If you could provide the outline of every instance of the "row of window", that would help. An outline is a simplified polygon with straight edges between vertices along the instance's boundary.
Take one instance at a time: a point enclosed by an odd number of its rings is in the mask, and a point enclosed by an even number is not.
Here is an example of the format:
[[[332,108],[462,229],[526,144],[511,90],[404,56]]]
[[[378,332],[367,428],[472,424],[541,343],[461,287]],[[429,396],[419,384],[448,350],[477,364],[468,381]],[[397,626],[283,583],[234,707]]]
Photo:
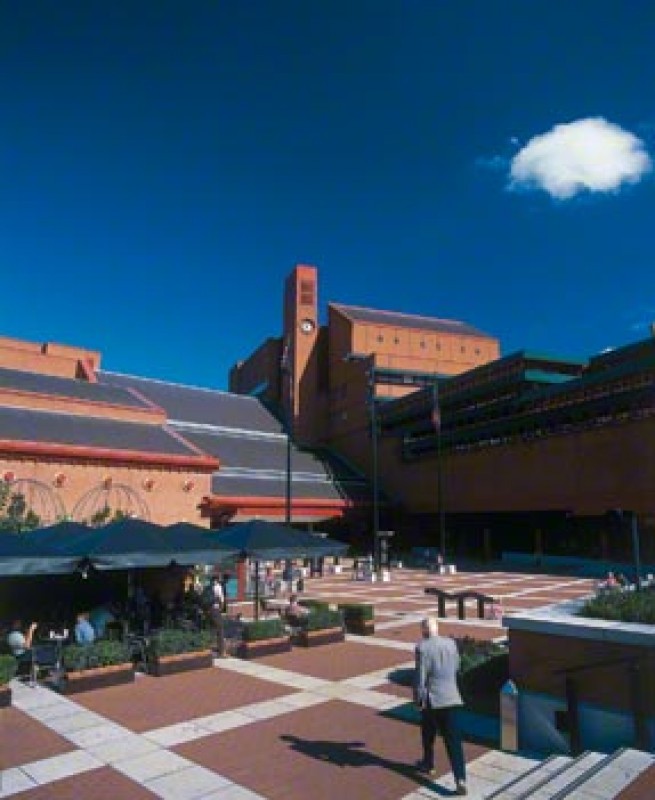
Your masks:
[[[379,343],[384,343],[385,339],[384,335],[380,333],[377,335],[376,340]],[[420,349],[427,349],[428,344],[424,339],[419,342]],[[481,355],[481,349],[478,347],[474,347],[472,352],[477,356]],[[393,339],[393,344],[397,345],[401,344],[401,340],[397,335]],[[464,354],[468,351],[466,345],[460,345],[460,353]],[[435,345],[435,351],[441,351],[442,347],[440,342],[437,341]]]

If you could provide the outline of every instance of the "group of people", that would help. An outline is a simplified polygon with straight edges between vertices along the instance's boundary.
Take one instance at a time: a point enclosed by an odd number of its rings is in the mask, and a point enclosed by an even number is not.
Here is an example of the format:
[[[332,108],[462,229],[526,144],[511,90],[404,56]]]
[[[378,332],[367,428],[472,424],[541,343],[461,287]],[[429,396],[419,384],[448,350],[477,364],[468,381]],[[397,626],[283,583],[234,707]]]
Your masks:
[[[613,571],[609,571],[605,579],[599,583],[598,588],[602,590],[626,588],[630,583],[627,577],[622,573],[615,574]]]
[[[73,639],[76,644],[85,645],[93,643],[96,639],[104,635],[107,623],[114,620],[115,616],[108,606],[99,606],[91,611],[81,611],[77,613],[73,630]],[[20,662],[32,660],[32,651],[39,623],[33,620],[26,628],[21,619],[13,619],[6,637],[6,643],[12,655]]]

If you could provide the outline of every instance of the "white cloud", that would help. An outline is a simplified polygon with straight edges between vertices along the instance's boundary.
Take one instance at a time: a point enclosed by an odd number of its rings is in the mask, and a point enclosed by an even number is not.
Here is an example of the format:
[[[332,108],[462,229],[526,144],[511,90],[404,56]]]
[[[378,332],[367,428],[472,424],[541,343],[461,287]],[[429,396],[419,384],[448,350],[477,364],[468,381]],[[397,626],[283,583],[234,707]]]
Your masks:
[[[553,197],[562,200],[569,199],[582,192],[616,192],[622,185],[637,183],[653,166],[643,142],[633,134],[602,118],[588,118],[569,123],[556,125],[549,132],[534,137],[518,152],[511,162],[509,188],[514,190],[541,189]]]

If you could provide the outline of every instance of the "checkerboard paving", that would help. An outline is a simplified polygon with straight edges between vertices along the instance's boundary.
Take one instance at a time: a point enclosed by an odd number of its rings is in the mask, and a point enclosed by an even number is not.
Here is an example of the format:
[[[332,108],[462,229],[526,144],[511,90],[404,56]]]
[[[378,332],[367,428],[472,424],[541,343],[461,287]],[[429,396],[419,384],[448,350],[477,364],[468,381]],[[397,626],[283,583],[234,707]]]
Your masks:
[[[18,796],[26,800],[72,798],[90,800],[155,797],[173,800],[298,800],[340,797],[377,800],[416,800],[447,795],[453,784],[441,745],[437,761],[445,774],[435,782],[419,777],[411,766],[421,752],[418,727],[384,713],[408,702],[408,691],[389,680],[394,671],[411,670],[420,619],[436,610],[434,599],[423,592],[428,585],[458,590],[469,588],[499,597],[508,611],[592,593],[592,580],[479,571],[442,576],[418,570],[395,570],[390,583],[360,584],[341,574],[306,580],[306,595],[335,602],[357,601],[372,602],[376,609],[375,636],[347,636],[345,642],[247,661],[232,658],[216,660],[214,668],[162,678],[139,676],[134,684],[92,691],[67,699],[40,685],[34,688],[13,680],[13,707],[0,712],[2,729],[0,797]],[[467,609],[467,620],[458,620],[455,605],[449,603],[441,629],[446,635],[501,639],[506,635],[501,620],[478,620],[473,602]],[[493,751],[466,743],[472,797],[489,784]]]

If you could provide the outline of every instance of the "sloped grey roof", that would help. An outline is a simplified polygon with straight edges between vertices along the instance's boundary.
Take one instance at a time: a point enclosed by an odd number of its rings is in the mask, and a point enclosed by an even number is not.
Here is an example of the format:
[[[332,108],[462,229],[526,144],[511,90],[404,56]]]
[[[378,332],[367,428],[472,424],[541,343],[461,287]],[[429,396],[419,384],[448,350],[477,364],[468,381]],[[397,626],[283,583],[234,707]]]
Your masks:
[[[194,456],[198,454],[170,433],[162,426],[36,410],[0,406],[0,439],[27,442],[34,442],[113,449],[171,455]]]
[[[232,497],[266,497],[277,498],[286,496],[286,477],[285,473],[273,474],[257,473],[239,474],[227,470],[214,473],[212,480],[212,492],[219,496]],[[364,482],[342,482],[323,479],[292,475],[292,498],[328,500],[370,498],[370,490]]]
[[[0,387],[45,395],[70,398],[94,402],[108,403],[117,405],[137,407],[146,407],[144,403],[124,388],[62,377],[26,372],[5,368],[0,368]]]
[[[130,388],[165,409],[168,417],[168,426],[205,453],[220,459],[220,469],[212,477],[212,493],[219,496],[250,497],[284,497],[286,493],[286,474],[287,440],[280,421],[256,398],[213,390],[174,384],[102,371],[98,376],[103,384]],[[312,499],[331,499],[368,497],[370,490],[362,477],[337,460],[328,455],[298,449],[292,445],[292,477],[294,497]]]
[[[331,307],[353,320],[359,322],[441,332],[459,335],[469,335],[485,337],[489,337],[490,335],[462,321],[442,319],[398,312],[384,311],[361,307],[330,303]]]
[[[241,430],[282,433],[282,425],[256,398],[209,389],[188,386],[110,372],[100,371],[97,376],[102,385],[134,389],[165,410],[170,421],[188,422]]]

